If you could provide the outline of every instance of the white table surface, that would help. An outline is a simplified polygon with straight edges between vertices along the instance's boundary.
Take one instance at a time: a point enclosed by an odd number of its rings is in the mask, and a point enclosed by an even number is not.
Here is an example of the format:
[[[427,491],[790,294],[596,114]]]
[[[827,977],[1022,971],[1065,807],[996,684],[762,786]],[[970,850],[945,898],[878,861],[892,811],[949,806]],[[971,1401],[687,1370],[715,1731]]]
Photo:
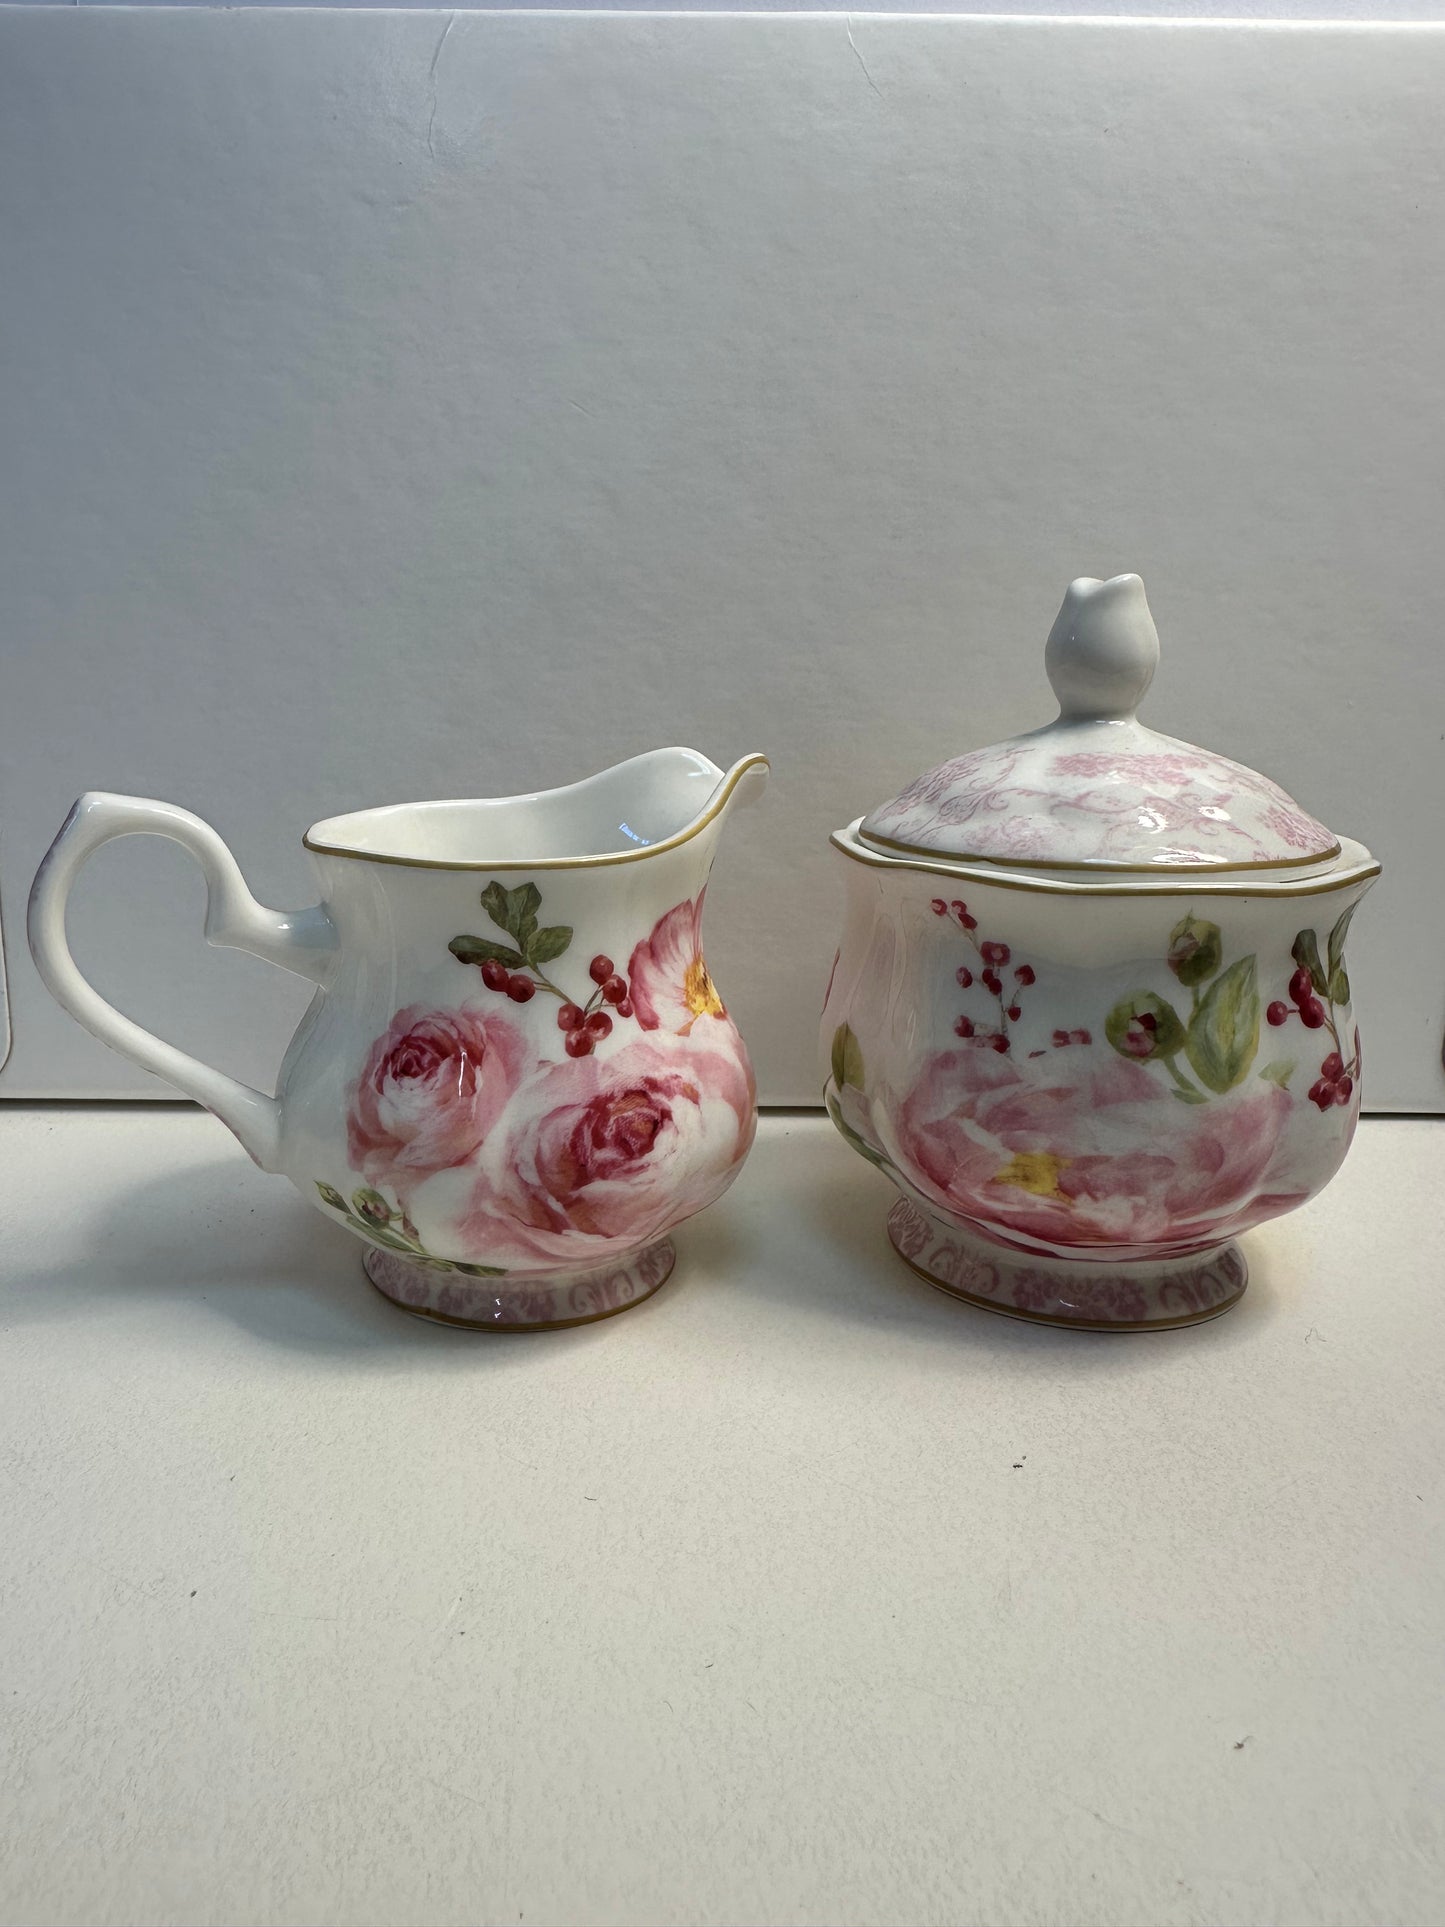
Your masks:
[[[1329,1194],[1245,1241],[1254,1280],[1240,1309],[1196,1330],[1129,1338],[1056,1333],[971,1310],[928,1289],[884,1245],[885,1185],[812,1116],[772,1116],[734,1192],[679,1235],[679,1271],[654,1301],[597,1327],[530,1338],[475,1337],[408,1320],[368,1289],[353,1244],[193,1110],[8,1108],[0,1112],[6,1210],[0,1290],[0,1917],[7,1923],[990,1923],[1168,1927],[1172,1923],[1436,1924],[1445,1918],[1444,1299],[1438,1218],[1445,1121],[1369,1121]]]

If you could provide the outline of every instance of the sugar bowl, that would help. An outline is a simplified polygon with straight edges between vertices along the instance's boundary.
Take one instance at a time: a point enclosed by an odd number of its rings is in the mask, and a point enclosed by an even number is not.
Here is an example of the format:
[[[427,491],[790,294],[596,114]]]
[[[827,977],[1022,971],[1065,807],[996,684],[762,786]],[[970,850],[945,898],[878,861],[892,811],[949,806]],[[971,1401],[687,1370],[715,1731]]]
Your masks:
[[[1336,837],[1268,778],[1216,754],[1150,731],[1135,716],[1157,666],[1159,643],[1139,576],[1071,584],[1044,653],[1060,716],[1034,733],[950,759],[831,838],[846,864],[846,918],[821,1025],[826,1107],[844,1139],[896,1185],[888,1235],[904,1261],[947,1293],[1015,1316],[1098,1331],[1187,1325],[1229,1309],[1248,1282],[1236,1235],[1315,1196],[1343,1162],[1359,1114],[1361,1049],[1345,956],[1351,918],[1380,866],[1359,843]]]

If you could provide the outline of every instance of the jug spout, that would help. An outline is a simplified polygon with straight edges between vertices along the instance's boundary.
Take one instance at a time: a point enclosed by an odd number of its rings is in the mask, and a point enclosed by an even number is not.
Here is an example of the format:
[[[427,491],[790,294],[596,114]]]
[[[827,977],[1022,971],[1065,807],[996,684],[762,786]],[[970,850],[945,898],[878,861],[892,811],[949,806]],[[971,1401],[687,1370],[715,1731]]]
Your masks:
[[[596,848],[635,855],[662,853],[684,844],[712,846],[731,810],[756,800],[766,783],[770,765],[758,752],[741,758],[725,771],[696,750],[676,746],[649,752],[603,771],[578,788],[586,789],[592,820],[589,842]]]
[[[713,788],[701,807],[679,834],[685,838],[710,825],[715,825],[720,830],[722,824],[735,809],[752,805],[759,799],[770,775],[770,764],[762,753],[752,753],[741,758],[725,772],[698,755],[698,764],[706,764],[714,779]],[[692,758],[696,752],[683,752]]]

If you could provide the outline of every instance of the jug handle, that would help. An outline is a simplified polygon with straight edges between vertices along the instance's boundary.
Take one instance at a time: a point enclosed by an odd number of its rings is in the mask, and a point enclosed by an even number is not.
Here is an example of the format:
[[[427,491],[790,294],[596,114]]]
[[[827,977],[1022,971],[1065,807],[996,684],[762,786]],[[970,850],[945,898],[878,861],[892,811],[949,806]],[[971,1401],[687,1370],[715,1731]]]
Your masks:
[[[328,979],[337,942],[334,926],[322,905],[295,914],[272,911],[252,897],[233,855],[216,831],[194,814],[160,801],[91,791],[76,802],[39,869],[30,895],[28,939],[39,974],[59,1003],[101,1041],[198,1101],[228,1126],[263,1171],[278,1168],[280,1103],[162,1040],[119,1012],[92,987],[74,961],[66,936],[66,910],[73,882],[88,858],[104,844],[127,834],[157,834],[178,842],[197,859],[207,883],[206,940],[212,945],[244,950],[323,985]]]

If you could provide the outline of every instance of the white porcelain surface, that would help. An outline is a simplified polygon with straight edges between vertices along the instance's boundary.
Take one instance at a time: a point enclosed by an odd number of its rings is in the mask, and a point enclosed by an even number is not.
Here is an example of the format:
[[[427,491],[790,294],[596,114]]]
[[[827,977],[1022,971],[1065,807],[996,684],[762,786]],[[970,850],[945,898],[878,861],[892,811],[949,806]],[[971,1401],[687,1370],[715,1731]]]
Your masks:
[[[883,848],[876,814],[833,836],[846,862],[847,913],[822,1016],[825,1103],[849,1144],[893,1179],[906,1206],[890,1220],[898,1253],[944,1288],[1019,1316],[1114,1330],[1210,1318],[1241,1295],[1247,1271],[1231,1240],[1316,1195],[1343,1162],[1360,1112],[1362,1052],[1345,952],[1353,915],[1380,866],[1355,842],[1307,848],[1291,863],[1270,840],[1294,824],[1287,798],[1257,810],[1266,783],[1244,771],[1229,809],[1196,807],[1206,755],[1169,745],[1132,721],[1158,653],[1140,578],[1074,582],[1046,647],[1062,718],[1034,738],[978,754],[988,795],[963,795],[957,762],[920,781],[882,821],[905,836],[923,834],[924,812],[938,831],[1041,852],[1039,867],[911,856]],[[1250,861],[1207,863],[1201,824],[1210,824]],[[1098,758],[1097,787],[1084,804],[1058,771]],[[1170,834],[1182,832],[1150,861],[1137,840]],[[1081,734],[1102,746],[1078,755],[1067,746]]]
[[[768,766],[754,756],[725,773],[689,749],[657,750],[567,789],[510,799],[391,807],[321,822],[307,835],[323,901],[295,916],[256,905],[223,843],[201,820],[163,803],[91,793],[76,805],[35,880],[29,928],[37,966],[59,1001],[101,1038],[204,1104],[231,1128],[262,1169],[285,1173],[312,1202],[394,1262],[373,1281],[414,1308],[477,1324],[569,1322],[631,1303],[666,1274],[651,1259],[624,1287],[619,1278],[676,1224],[716,1197],[734,1177],[754,1133],[755,1089],[747,1052],[702,959],[701,912],[716,843],[730,807],[757,794]],[[79,972],[66,942],[65,907],[77,871],[101,844],[133,832],[172,837],[197,856],[209,888],[206,936],[312,978],[318,992],[285,1057],[274,1098],[241,1083],[136,1026],[104,1001]]]
[[[1270,779],[1212,752],[1156,733],[1137,722],[1136,712],[1158,667],[1159,643],[1140,577],[1129,573],[1105,581],[1081,577],[1071,584],[1048,638],[1044,662],[1061,710],[1056,721],[1032,734],[958,756],[919,777],[864,819],[860,836],[875,848],[1016,865],[1101,869],[1200,870],[1298,866],[1327,860],[1338,852],[1338,840]]]

